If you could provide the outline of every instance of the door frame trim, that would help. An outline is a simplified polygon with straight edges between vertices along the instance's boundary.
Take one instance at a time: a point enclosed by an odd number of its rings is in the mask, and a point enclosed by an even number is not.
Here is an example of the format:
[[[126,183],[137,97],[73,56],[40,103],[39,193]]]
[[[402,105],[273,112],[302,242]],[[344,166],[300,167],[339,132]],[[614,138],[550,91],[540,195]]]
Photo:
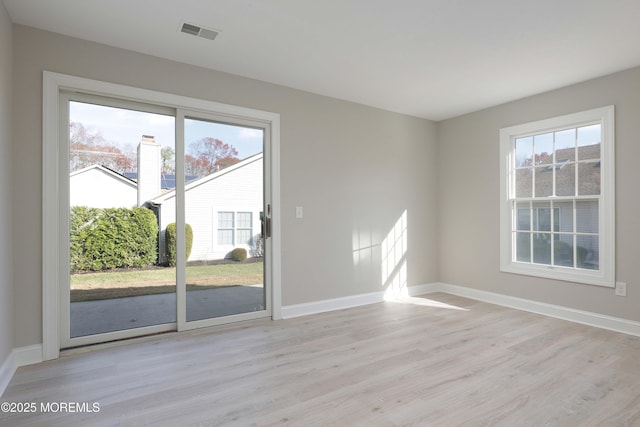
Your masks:
[[[42,236],[42,308],[43,360],[58,359],[60,352],[60,266],[58,251],[65,238],[60,232],[59,224],[61,207],[57,196],[60,190],[59,175],[59,106],[60,90],[77,91],[89,94],[114,98],[206,113],[214,112],[219,115],[234,118],[247,118],[271,124],[271,172],[272,232],[271,242],[272,248],[271,266],[272,282],[272,320],[281,319],[281,214],[280,183],[280,115],[276,113],[236,106],[200,99],[166,93],[46,71],[43,71],[43,120],[42,125],[43,165],[42,199],[43,203]]]

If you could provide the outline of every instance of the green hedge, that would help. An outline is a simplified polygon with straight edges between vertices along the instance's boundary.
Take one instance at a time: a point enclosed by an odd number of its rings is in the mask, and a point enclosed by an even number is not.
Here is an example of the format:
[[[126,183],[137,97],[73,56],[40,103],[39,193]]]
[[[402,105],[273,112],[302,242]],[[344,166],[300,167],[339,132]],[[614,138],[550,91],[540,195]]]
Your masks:
[[[156,217],[153,212],[145,208],[107,208],[103,209],[75,206],[71,208],[70,223],[70,272],[95,271],[118,268],[146,267],[154,264],[157,258],[157,247],[158,229]]]
[[[166,227],[165,236],[165,247],[168,265],[172,267],[176,265],[176,223],[171,223]],[[192,249],[193,235],[192,227],[188,224],[185,224],[186,250],[186,255],[185,259],[188,260]]]

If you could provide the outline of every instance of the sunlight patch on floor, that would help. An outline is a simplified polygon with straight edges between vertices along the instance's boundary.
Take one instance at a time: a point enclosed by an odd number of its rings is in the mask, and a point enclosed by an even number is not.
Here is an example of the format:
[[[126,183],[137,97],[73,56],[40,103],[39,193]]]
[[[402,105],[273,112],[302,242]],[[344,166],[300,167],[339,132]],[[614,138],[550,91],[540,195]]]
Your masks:
[[[386,301],[394,303],[410,304],[435,308],[439,308],[455,310],[464,311],[469,311],[468,309],[445,303],[429,299],[422,297],[415,297],[404,296],[394,299],[386,299]]]

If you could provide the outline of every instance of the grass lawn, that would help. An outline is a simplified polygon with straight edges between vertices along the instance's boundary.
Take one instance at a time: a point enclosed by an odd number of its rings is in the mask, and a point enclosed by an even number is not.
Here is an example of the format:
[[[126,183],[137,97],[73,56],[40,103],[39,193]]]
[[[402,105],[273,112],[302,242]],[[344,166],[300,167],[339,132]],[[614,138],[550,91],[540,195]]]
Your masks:
[[[71,276],[71,302],[85,301],[164,293],[175,292],[176,274],[176,268],[158,267],[157,268],[136,270],[116,270],[104,272],[75,274]],[[218,287],[242,285],[257,285],[263,283],[264,271],[262,262],[241,262],[210,265],[188,266],[186,270],[187,291]]]

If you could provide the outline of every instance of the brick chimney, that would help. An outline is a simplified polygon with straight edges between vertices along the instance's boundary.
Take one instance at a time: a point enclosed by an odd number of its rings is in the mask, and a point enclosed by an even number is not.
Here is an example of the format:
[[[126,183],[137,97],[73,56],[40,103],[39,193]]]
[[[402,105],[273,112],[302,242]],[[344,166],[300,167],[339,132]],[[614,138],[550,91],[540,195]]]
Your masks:
[[[142,206],[147,201],[159,195],[161,191],[161,145],[155,142],[155,136],[143,135],[137,149],[138,178],[137,181],[137,198],[138,206]]]

